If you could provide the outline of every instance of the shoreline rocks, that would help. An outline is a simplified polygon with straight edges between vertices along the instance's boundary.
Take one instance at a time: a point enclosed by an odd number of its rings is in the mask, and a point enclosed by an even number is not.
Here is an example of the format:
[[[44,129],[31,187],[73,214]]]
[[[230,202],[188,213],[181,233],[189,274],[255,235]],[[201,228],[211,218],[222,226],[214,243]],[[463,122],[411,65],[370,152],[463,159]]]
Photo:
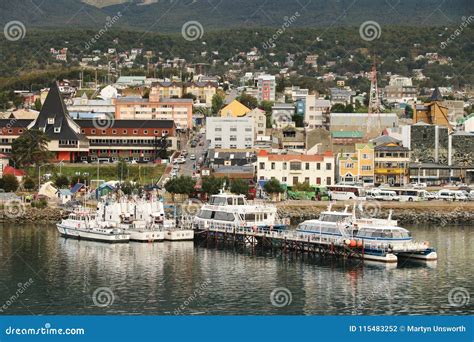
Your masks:
[[[4,208],[0,213],[0,222],[3,223],[57,223],[68,213],[64,210],[56,207],[36,208],[28,206],[25,206],[17,208]]]

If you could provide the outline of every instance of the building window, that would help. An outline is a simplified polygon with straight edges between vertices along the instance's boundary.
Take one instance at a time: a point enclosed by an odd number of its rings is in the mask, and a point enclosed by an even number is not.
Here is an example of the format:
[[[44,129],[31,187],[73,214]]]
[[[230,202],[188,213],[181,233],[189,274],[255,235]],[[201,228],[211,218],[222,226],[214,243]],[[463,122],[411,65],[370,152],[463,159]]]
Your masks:
[[[275,162],[272,162],[271,165],[271,169],[274,170],[275,170]]]
[[[326,170],[328,170],[328,171],[332,169],[332,167],[331,163],[326,163]]]
[[[365,153],[363,154],[362,155],[362,159],[369,159],[369,155]]]
[[[287,170],[287,163],[285,162],[283,162],[283,170]]]
[[[148,133],[148,130],[144,130],[143,133],[145,135],[149,134]]]
[[[363,165],[362,168],[363,171],[371,171],[372,169],[370,165]]]
[[[222,128],[220,127],[216,127],[215,130],[217,132],[221,132],[222,130]]]
[[[112,132],[112,134],[117,134],[117,130],[113,129]]]
[[[134,135],[138,134],[138,130],[133,130],[133,134],[136,134]]]
[[[54,124],[54,118],[48,118],[48,124]]]
[[[81,133],[84,134],[85,134],[85,129],[81,129]]]
[[[290,162],[290,170],[301,170],[301,162]]]
[[[154,134],[156,135],[160,133],[159,132],[158,130],[154,130]]]
[[[321,164],[319,163],[318,162],[316,166],[318,167],[316,167],[318,171],[319,170],[321,169]]]
[[[102,130],[102,134],[105,135],[106,134],[106,130]]]
[[[316,179],[316,184],[320,185],[321,183],[321,179],[322,178],[318,177]]]
[[[326,185],[331,185],[331,177],[327,177],[326,181]]]
[[[259,164],[259,168],[260,170],[264,170],[265,168],[265,163],[264,162],[260,162]]]
[[[237,137],[233,135],[230,136],[230,141],[237,141]]]
[[[308,170],[310,169],[310,163],[305,163],[305,169]]]
[[[127,134],[127,130],[125,128],[123,131],[123,134]]]
[[[8,131],[9,134],[13,133],[13,131],[14,130],[10,129]]]
[[[60,133],[61,129],[61,127],[54,127],[54,133]]]
[[[237,128],[235,127],[231,127],[230,130],[232,132],[236,132],[237,130]]]
[[[310,178],[309,177],[305,177],[305,181],[304,182],[308,184],[310,183]]]
[[[162,133],[162,135],[166,135],[170,132],[167,130],[163,130]]]
[[[282,177],[282,182],[286,182],[287,181],[287,177]]]
[[[222,141],[222,138],[221,137],[217,137],[216,136],[215,141]]]
[[[353,168],[354,166],[352,162],[346,162],[345,164],[345,168]]]

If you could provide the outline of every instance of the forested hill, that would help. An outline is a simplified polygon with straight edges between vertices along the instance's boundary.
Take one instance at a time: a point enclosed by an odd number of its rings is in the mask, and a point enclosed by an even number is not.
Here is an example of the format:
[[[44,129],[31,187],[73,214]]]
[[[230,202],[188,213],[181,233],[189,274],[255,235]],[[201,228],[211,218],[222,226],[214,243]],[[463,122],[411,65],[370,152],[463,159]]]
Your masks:
[[[0,24],[4,25],[13,20],[19,20],[27,27],[92,28],[103,27],[108,17],[112,17],[120,12],[122,16],[114,25],[122,29],[144,30],[158,32],[179,32],[184,23],[192,20],[197,21],[207,30],[256,27],[281,27],[283,23],[298,12],[299,16],[291,23],[291,27],[359,26],[363,21],[372,20],[382,25],[452,26],[460,24],[463,18],[474,14],[474,1],[470,0],[30,0],[1,0],[0,5]]]

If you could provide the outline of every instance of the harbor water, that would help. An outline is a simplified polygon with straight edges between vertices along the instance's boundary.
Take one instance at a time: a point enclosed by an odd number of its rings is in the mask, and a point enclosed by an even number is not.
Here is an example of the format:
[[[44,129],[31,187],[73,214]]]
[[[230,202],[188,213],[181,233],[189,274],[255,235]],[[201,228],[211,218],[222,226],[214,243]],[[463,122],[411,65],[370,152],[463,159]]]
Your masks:
[[[192,242],[172,242],[113,244],[67,239],[60,237],[54,225],[4,225],[0,229],[0,314],[15,315],[94,314],[131,315],[464,315],[474,314],[474,268],[471,261],[474,256],[474,230],[470,226],[432,227],[420,225],[408,227],[416,240],[428,240],[438,251],[438,260],[434,262],[399,261],[396,265],[328,257],[287,256],[243,250],[207,248]]]

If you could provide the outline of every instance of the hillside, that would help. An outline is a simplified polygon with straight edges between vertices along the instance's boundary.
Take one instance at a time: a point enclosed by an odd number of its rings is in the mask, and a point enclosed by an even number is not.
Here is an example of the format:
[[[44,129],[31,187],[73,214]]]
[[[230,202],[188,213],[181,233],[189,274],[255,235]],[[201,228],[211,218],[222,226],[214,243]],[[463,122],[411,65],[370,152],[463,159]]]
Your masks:
[[[359,26],[364,21],[373,20],[382,25],[418,25],[422,26],[459,25],[463,16],[467,17],[474,12],[474,3],[470,0],[394,0],[390,1],[374,0],[305,0],[301,1],[291,0],[238,0],[126,0],[55,0],[29,1],[1,0],[0,5],[0,25],[13,20],[20,20],[28,27],[94,28],[103,27],[108,16],[112,17],[119,12],[124,16],[115,24],[118,28],[144,30],[158,32],[179,32],[184,23],[191,20],[199,21],[203,26],[205,31],[226,28],[238,27],[242,28],[267,26],[272,27],[281,27],[283,23],[297,12],[301,15],[290,25],[295,28],[302,27]]]

